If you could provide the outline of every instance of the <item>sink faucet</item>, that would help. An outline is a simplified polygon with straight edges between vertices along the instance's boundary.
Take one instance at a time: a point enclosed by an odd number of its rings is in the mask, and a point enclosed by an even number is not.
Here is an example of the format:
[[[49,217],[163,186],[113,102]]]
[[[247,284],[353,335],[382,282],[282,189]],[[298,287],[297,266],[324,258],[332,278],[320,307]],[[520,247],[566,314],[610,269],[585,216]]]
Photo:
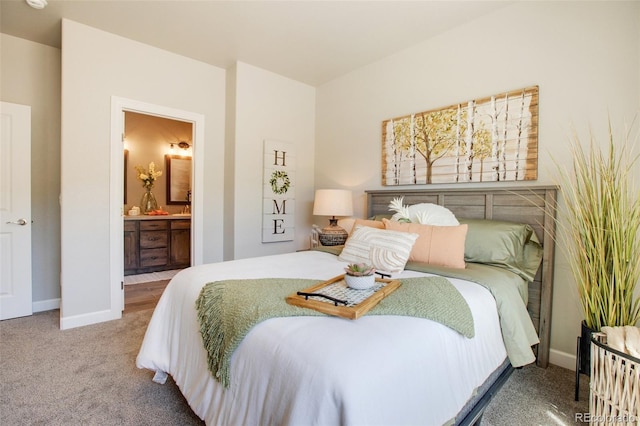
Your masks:
[[[190,214],[190,210],[191,196],[192,192],[191,189],[188,189],[186,195],[186,199],[188,203],[183,209],[182,212],[184,214]]]

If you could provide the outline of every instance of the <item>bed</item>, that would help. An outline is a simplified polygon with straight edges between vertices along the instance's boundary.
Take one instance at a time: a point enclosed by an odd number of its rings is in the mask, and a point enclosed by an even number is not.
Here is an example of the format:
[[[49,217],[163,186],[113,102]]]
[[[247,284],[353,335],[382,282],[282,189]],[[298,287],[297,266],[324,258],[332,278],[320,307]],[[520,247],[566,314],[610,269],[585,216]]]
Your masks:
[[[520,187],[504,189],[377,191],[367,191],[367,216],[387,215],[389,202],[396,197],[403,197],[405,204],[432,203],[446,207],[462,220],[508,221],[526,225],[533,230],[542,248],[542,261],[530,280],[516,279],[513,286],[503,286],[518,302],[505,302],[495,289],[442,268],[411,267],[391,275],[408,288],[411,282],[442,273],[464,299],[473,318],[474,335],[470,338],[436,321],[404,315],[367,315],[354,321],[332,316],[316,315],[270,318],[254,325],[233,350],[227,365],[228,383],[216,378],[210,368],[210,356],[203,344],[196,303],[205,284],[223,282],[231,286],[268,278],[287,280],[327,280],[342,273],[346,264],[335,253],[315,250],[196,266],[179,272],[169,283],[154,312],[137,358],[137,367],[155,371],[154,380],[161,382],[170,374],[195,413],[209,424],[292,424],[475,424],[481,416],[485,406],[514,368],[535,361],[541,366],[547,365],[553,270],[554,220],[556,189],[552,187]],[[535,330],[535,342],[529,335],[523,348],[510,341],[526,339],[518,335],[518,327],[505,331],[510,323],[520,323]],[[503,268],[475,263],[473,268],[479,268],[490,276]],[[523,311],[526,319],[507,319],[508,310]]]

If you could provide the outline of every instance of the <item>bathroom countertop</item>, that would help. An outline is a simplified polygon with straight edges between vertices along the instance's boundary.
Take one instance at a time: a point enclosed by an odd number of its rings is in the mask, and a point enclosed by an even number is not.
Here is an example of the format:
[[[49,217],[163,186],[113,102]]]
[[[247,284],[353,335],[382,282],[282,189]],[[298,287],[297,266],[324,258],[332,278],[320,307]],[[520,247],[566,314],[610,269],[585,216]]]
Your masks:
[[[180,214],[158,215],[146,215],[140,214],[142,215],[137,215],[133,216],[127,215],[123,216],[124,220],[165,220],[186,219],[191,219],[191,214]]]

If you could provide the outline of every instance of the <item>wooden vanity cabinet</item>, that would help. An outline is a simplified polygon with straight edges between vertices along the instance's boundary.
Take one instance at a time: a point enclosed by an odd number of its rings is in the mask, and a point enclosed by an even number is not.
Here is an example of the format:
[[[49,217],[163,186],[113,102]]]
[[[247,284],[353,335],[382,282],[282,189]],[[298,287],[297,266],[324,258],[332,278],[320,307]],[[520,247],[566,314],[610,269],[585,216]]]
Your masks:
[[[158,219],[156,220],[125,220],[124,227],[124,275],[128,275],[184,268],[190,266],[190,220],[182,219],[170,219],[164,220]]]
[[[124,267],[125,275],[129,275],[138,268],[138,231],[137,222],[131,221],[124,221]]]
[[[168,266],[168,236],[167,231],[169,227],[166,220],[152,220],[148,221],[140,221],[139,226],[140,230],[139,235],[139,245],[140,261],[139,265],[141,269],[152,267],[157,267]]]
[[[184,220],[173,220],[170,225],[171,229],[170,236],[170,261],[172,265],[185,265],[182,267],[186,267],[190,265],[190,221]]]

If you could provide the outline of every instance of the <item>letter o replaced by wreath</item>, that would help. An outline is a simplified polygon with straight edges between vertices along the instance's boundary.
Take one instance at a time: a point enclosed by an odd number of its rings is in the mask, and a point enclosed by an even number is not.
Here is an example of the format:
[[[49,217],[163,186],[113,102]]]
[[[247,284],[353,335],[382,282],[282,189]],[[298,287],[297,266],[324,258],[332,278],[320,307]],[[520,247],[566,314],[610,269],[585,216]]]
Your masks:
[[[271,175],[270,183],[272,190],[275,194],[285,194],[288,190],[291,183],[289,177],[285,171],[275,170]]]

